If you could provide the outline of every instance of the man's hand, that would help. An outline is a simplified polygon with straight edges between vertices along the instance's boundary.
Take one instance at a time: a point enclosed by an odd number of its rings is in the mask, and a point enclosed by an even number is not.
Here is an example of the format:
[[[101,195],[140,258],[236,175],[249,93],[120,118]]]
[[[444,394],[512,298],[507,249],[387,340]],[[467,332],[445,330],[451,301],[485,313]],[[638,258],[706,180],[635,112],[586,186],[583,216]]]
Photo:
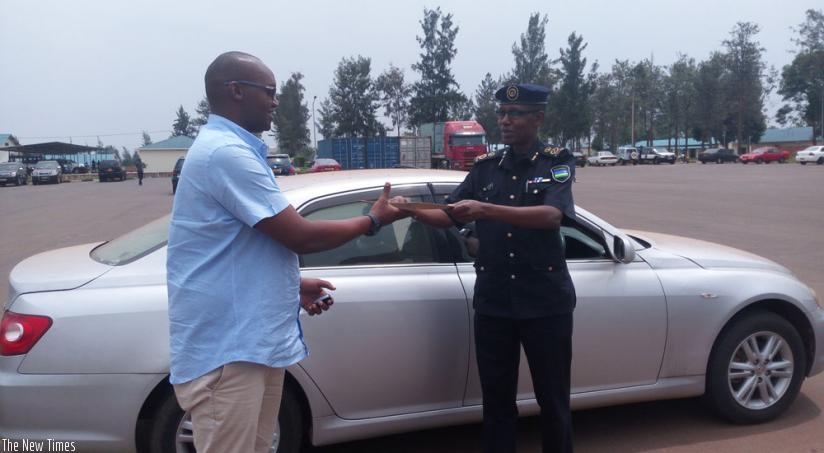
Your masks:
[[[386,181],[381,194],[377,200],[372,206],[370,210],[370,213],[376,216],[381,224],[382,225],[387,225],[395,221],[410,215],[410,213],[395,207],[389,204],[391,187],[390,183]]]
[[[331,295],[326,292],[325,289],[333,290],[337,288],[329,282],[321,279],[313,278],[301,278],[300,289],[300,306],[311,316],[320,314],[324,311],[328,310],[334,302]]]

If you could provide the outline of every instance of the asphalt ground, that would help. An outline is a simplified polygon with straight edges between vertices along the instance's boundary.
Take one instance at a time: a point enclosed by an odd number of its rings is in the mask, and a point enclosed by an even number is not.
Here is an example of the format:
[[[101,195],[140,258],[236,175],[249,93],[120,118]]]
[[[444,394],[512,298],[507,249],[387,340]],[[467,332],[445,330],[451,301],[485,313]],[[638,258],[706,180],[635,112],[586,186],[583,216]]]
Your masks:
[[[740,248],[782,263],[824,298],[824,166],[788,164],[753,165],[680,163],[674,165],[578,168],[574,190],[575,202],[616,226],[695,237]],[[575,444],[577,452],[806,452],[824,452],[824,416],[824,374],[806,381],[795,404],[777,421],[753,426],[730,425],[711,416],[697,399],[638,404],[574,412]],[[55,248],[103,240],[117,236],[169,212],[173,200],[169,178],[146,178],[142,187],[134,179],[123,182],[78,182],[56,185],[0,187],[0,294],[8,294],[7,275],[15,264],[26,257]],[[317,453],[447,452],[452,453],[481,452],[481,426],[474,424],[391,436],[313,449]],[[520,452],[539,452],[540,436],[535,418],[525,418],[519,423]]]

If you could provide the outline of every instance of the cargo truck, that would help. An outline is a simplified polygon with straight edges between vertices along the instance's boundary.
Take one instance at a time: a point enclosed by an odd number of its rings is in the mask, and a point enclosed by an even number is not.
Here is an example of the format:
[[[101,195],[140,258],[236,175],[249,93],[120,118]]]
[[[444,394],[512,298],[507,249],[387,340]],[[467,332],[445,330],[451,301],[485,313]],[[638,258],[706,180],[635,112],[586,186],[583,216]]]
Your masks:
[[[445,168],[459,170],[469,170],[477,157],[487,152],[485,130],[477,121],[445,121],[447,122],[426,123],[420,126],[420,137],[430,137],[432,142],[432,149],[431,156],[432,168]]]

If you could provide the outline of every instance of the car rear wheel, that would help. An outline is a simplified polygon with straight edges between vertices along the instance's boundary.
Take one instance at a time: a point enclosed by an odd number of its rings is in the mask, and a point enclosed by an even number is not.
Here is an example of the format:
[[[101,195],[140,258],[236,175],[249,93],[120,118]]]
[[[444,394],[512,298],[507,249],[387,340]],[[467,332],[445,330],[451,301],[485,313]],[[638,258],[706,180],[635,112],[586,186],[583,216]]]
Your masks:
[[[713,349],[708,367],[706,399],[718,415],[734,423],[747,424],[766,422],[775,418],[786,410],[795,399],[800,389],[806,367],[806,358],[800,335],[788,321],[774,313],[760,311],[744,315],[722,331]]]
[[[764,160],[762,159],[757,159],[756,162],[758,164],[763,164],[764,162]]]
[[[193,428],[190,414],[181,409],[171,390],[158,408],[152,421],[147,442],[147,453],[195,453],[193,437]],[[278,423],[278,432],[273,440],[272,452],[283,453],[299,453],[303,442],[303,419],[299,402],[294,392],[286,384],[281,404]]]
[[[820,165],[824,164],[824,157],[819,157],[819,158],[816,163],[818,164],[816,165]]]
[[[785,157],[784,159],[783,157],[779,159],[778,162],[782,164],[785,163],[786,159],[785,161]]]

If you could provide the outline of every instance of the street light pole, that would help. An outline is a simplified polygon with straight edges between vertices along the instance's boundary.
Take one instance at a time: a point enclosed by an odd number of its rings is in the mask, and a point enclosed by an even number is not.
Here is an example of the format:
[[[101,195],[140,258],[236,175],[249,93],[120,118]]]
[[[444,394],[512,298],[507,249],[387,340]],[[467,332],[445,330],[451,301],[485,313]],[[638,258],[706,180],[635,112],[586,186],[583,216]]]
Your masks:
[[[312,106],[312,110],[313,132],[313,139],[315,151],[315,154],[317,154],[317,147],[316,132],[315,111],[315,102],[318,96],[314,96],[313,99]]]

